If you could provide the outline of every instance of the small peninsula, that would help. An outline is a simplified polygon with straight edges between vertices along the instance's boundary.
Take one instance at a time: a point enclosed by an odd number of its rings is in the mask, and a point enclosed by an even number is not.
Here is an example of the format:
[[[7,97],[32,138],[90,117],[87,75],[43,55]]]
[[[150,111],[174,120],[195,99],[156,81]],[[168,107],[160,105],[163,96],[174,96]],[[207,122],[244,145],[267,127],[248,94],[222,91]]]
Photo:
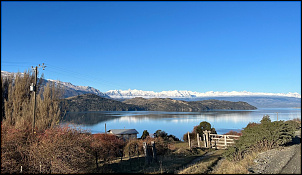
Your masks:
[[[153,98],[147,99],[139,97],[134,98],[126,100],[122,102],[112,99],[101,97],[97,95],[93,94],[85,94],[77,96],[71,97],[61,100],[62,111],[76,112],[91,111],[158,111],[181,112],[196,112],[212,110],[253,110],[257,109],[256,107],[251,105],[246,102],[238,101],[240,102],[235,102],[220,100],[212,100],[192,101],[188,101],[176,100],[169,98]]]

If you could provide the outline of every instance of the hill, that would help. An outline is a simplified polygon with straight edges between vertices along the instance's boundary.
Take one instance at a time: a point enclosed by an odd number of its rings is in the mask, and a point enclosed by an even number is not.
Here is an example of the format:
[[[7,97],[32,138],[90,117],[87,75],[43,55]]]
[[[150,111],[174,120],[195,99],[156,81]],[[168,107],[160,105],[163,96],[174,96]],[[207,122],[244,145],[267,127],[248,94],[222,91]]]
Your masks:
[[[81,95],[67,98],[62,100],[62,111],[76,112],[85,111],[133,111],[142,110],[141,108],[134,105],[128,104],[123,103],[115,100],[107,99],[109,98],[104,98],[94,94],[83,94]]]
[[[249,97],[214,97],[194,98],[183,98],[180,100],[189,101],[199,101],[210,100],[214,99],[217,100],[232,101],[234,102],[243,101],[258,108],[286,108],[301,107],[301,98],[291,97],[286,97],[268,96],[253,96]],[[172,98],[177,100],[180,98]]]
[[[145,99],[140,97],[127,100],[123,102],[101,97],[94,94],[83,94],[81,95],[67,98],[62,100],[62,111],[76,112],[91,111],[165,111],[188,112],[193,112],[211,110],[253,110],[257,108],[245,102],[235,102],[214,100],[194,101],[189,102],[180,100],[175,100],[168,98],[159,98]]]
[[[233,102],[227,101],[213,100],[193,101],[189,101],[175,100],[168,98],[158,98],[146,99],[139,97],[135,98],[134,98],[123,101],[123,103],[135,105],[147,109],[145,110],[156,111],[171,111],[190,112],[194,112],[210,110],[252,110],[257,109],[257,108],[245,102]]]

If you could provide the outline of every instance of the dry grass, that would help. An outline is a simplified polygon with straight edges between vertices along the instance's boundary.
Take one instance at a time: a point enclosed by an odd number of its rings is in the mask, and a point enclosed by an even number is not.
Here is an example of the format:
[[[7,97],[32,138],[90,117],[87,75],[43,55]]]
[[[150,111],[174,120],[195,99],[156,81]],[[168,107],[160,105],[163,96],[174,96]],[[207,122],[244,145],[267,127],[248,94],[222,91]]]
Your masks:
[[[178,172],[177,174],[206,174],[213,165],[217,163],[221,156],[224,151],[225,150],[217,150],[212,154],[208,156],[206,156],[198,163],[192,165]]]
[[[137,173],[152,174],[169,173],[173,173],[177,170],[181,168],[189,163],[197,157],[203,156],[206,152],[200,149],[193,148],[188,150],[188,143],[184,142],[177,142],[172,143],[170,141],[169,146],[169,151],[163,155],[157,156],[158,162],[154,162],[147,165],[145,163],[145,157],[142,155],[138,156],[134,156],[130,159],[124,157],[122,161],[119,160],[113,161],[109,164],[107,164],[99,169],[106,169],[107,172],[116,173]]]
[[[221,161],[210,174],[247,174],[249,173],[248,168],[253,164],[253,160],[254,160],[257,154],[258,153],[252,153],[250,154],[245,156],[245,158],[239,161],[230,161],[226,159],[221,160]]]

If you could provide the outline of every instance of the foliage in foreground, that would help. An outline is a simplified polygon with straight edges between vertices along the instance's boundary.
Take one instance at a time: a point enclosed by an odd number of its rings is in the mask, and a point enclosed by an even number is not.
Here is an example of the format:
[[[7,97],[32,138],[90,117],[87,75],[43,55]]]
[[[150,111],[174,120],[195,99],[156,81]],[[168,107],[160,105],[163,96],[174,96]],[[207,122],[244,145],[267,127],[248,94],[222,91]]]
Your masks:
[[[252,152],[259,152],[264,151],[278,147],[286,144],[290,142],[294,136],[294,133],[296,129],[296,122],[280,121],[276,121],[272,122],[267,114],[262,119],[260,123],[249,123],[242,131],[242,135],[239,140],[237,140],[234,146],[227,149],[224,155],[227,159],[237,161],[243,159],[244,157]]]
[[[124,141],[113,135],[98,134],[96,135],[81,131],[67,126],[50,128],[35,134],[31,133],[31,125],[23,129],[17,129],[10,125],[5,125],[1,124],[1,173],[19,173],[22,165],[22,173],[29,173],[84,173],[95,172],[97,166],[96,164],[96,160],[111,160],[120,157],[121,148],[125,145]]]
[[[155,141],[156,150],[157,156],[165,156],[169,151],[169,143],[160,137],[156,138],[152,138],[148,137],[144,140],[140,139],[131,140],[126,142],[112,134],[93,134],[66,126],[54,127],[33,134],[31,130],[31,126],[30,124],[23,129],[17,128],[11,125],[5,124],[1,124],[1,173],[20,173],[22,165],[22,173],[57,173],[61,174],[70,173],[98,173],[99,161],[106,163],[119,159],[123,156],[131,156],[131,157],[144,154],[143,149],[143,141],[150,145],[151,141]]]

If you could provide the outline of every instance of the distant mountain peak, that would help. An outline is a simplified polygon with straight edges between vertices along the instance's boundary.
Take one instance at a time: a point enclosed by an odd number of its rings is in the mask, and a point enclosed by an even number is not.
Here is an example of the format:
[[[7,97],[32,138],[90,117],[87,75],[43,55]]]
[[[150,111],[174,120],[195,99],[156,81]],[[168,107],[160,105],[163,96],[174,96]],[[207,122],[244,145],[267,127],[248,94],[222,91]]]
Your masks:
[[[53,80],[49,79],[44,81],[46,82],[51,81],[63,85],[65,89],[65,97],[75,96],[88,93],[92,93],[100,96],[110,98],[125,99],[138,97],[147,98],[189,98],[189,99],[209,97],[267,97],[288,97],[301,98],[301,94],[296,92],[292,93],[293,92],[285,93],[272,93],[254,92],[242,91],[238,92],[236,91],[226,92],[228,91],[221,92],[215,91],[201,92],[182,90],[173,90],[157,92],[151,91],[146,91],[134,89],[122,90],[110,90],[104,93],[99,90],[89,86],[80,86],[74,85],[69,82],[64,82],[57,80]],[[5,71],[1,71],[1,76],[7,76],[14,75],[17,73],[13,73]]]
[[[150,91],[137,90],[135,89],[133,90],[130,89],[126,90],[110,90],[104,93],[107,95],[111,97],[112,98],[133,98],[137,97],[150,98],[192,98],[213,97],[244,97],[261,96],[265,96],[286,97],[290,97],[301,98],[301,96],[298,92],[292,93],[293,92],[285,93],[273,93],[253,92],[243,91],[239,92],[235,91],[227,92],[226,91],[222,92],[216,91],[217,92],[211,91],[205,92],[203,93],[194,91],[180,90],[174,90],[158,92]]]

